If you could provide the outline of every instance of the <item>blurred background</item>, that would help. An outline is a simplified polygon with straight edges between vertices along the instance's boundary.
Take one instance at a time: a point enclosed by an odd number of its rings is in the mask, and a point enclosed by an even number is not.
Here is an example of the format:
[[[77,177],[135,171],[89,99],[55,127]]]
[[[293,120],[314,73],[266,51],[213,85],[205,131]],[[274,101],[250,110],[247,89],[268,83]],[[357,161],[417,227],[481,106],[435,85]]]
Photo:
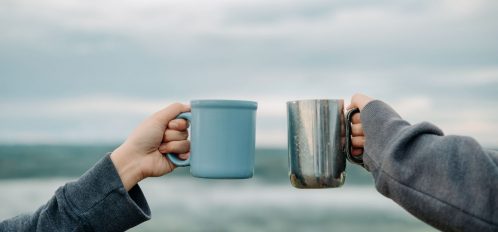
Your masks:
[[[368,172],[349,164],[346,184],[343,188],[322,190],[298,190],[291,187],[287,177],[286,101],[313,98],[341,98],[348,102],[352,94],[361,92],[383,100],[392,106],[411,123],[429,121],[441,127],[445,133],[473,136],[486,148],[498,149],[498,2],[493,0],[319,1],[276,0],[272,1],[219,0],[203,1],[179,0],[160,1],[116,0],[83,1],[69,0],[1,0],[0,5],[0,145],[0,220],[34,210],[49,199],[58,186],[81,175],[106,153],[118,146],[138,123],[148,115],[173,102],[188,102],[193,99],[241,99],[258,101],[257,150],[255,178],[241,181],[210,181],[190,177],[187,169],[178,169],[172,175],[144,181],[141,185],[152,209],[152,219],[131,231],[404,231],[429,231],[434,230],[407,213],[394,203],[377,193]]]

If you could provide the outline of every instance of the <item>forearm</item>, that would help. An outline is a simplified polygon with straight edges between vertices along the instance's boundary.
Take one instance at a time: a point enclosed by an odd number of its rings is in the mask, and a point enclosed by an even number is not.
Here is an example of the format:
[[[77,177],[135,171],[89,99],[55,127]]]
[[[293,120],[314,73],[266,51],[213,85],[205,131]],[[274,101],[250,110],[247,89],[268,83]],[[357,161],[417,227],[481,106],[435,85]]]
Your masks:
[[[146,201],[140,189],[137,185],[129,191],[126,191],[114,166],[108,155],[88,171],[75,182],[71,182],[62,187],[57,190],[54,197],[45,205],[40,208],[33,214],[20,216],[0,222],[0,231],[123,231],[132,227],[150,218],[150,211]]]
[[[498,207],[498,168],[491,153],[482,149],[480,145],[469,137],[455,136],[444,136],[441,130],[428,123],[421,123],[413,126],[400,118],[390,107],[379,101],[372,101],[362,111],[361,116],[366,138],[364,161],[366,166],[372,173],[375,179],[376,186],[379,192],[392,199],[418,218],[440,229],[447,231],[490,231],[498,229],[498,213],[494,213]]]

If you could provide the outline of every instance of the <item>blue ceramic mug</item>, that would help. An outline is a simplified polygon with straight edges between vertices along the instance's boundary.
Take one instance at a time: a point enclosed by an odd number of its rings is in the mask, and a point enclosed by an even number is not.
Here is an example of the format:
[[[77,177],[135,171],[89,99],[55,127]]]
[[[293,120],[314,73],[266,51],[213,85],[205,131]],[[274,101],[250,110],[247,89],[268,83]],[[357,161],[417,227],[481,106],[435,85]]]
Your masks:
[[[190,166],[190,171],[193,176],[202,178],[237,179],[249,178],[253,177],[255,145],[255,129],[257,102],[233,100],[193,100],[191,103],[191,112],[183,113],[176,117],[190,121],[191,131],[191,135],[190,157],[186,160],[180,160],[176,155],[170,154],[166,155],[174,165],[181,167]]]

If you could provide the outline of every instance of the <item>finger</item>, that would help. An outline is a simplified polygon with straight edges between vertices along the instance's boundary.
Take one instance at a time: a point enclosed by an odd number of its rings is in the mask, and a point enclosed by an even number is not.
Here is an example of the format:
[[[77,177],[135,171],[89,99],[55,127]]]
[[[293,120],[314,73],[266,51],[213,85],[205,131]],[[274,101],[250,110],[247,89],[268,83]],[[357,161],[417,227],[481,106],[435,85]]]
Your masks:
[[[358,108],[362,111],[363,107],[371,101],[374,100],[370,97],[360,93],[357,93],[353,95],[351,99],[351,103],[347,108],[347,109]]]
[[[363,153],[363,149],[359,148],[355,148],[351,150],[353,151],[350,153],[354,156],[362,155]]]
[[[352,136],[363,136],[364,134],[363,127],[362,129],[362,124],[360,123],[356,124],[352,124]]]
[[[178,155],[179,157],[180,158],[184,160],[188,159],[190,155],[190,152],[189,152],[187,153],[186,153]]]
[[[358,103],[358,96],[359,94],[358,93],[354,94],[351,98],[351,101],[349,105],[345,108],[348,110],[350,110],[354,108],[359,108]]]
[[[357,137],[352,137],[352,146],[355,148],[362,148],[364,147],[365,137],[361,136]]]
[[[357,124],[361,123],[361,113],[357,113],[353,115],[352,118],[352,122],[353,124]]]
[[[161,144],[159,147],[158,151],[164,154],[167,153],[183,154],[189,152],[190,148],[190,141],[186,140],[181,140],[183,141],[173,141]]]
[[[174,119],[181,113],[190,111],[190,106],[179,103],[174,103],[152,115],[151,118],[155,120],[160,123],[166,127],[169,122]]]
[[[172,119],[168,124],[168,128],[180,131],[186,131],[189,125],[187,120],[183,119]]]
[[[168,142],[173,141],[177,141],[186,140],[188,137],[188,131],[179,131],[175,130],[167,129],[163,137],[163,142],[167,143]]]

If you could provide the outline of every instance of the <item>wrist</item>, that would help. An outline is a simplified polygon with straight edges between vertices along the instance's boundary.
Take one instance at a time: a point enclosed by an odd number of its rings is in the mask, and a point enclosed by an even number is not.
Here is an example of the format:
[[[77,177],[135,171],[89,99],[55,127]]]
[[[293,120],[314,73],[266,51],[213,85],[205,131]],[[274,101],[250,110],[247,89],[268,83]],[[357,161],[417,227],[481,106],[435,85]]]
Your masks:
[[[131,152],[122,145],[112,152],[110,157],[125,188],[127,192],[128,191],[144,178],[141,171],[138,159],[134,157],[133,152]]]

